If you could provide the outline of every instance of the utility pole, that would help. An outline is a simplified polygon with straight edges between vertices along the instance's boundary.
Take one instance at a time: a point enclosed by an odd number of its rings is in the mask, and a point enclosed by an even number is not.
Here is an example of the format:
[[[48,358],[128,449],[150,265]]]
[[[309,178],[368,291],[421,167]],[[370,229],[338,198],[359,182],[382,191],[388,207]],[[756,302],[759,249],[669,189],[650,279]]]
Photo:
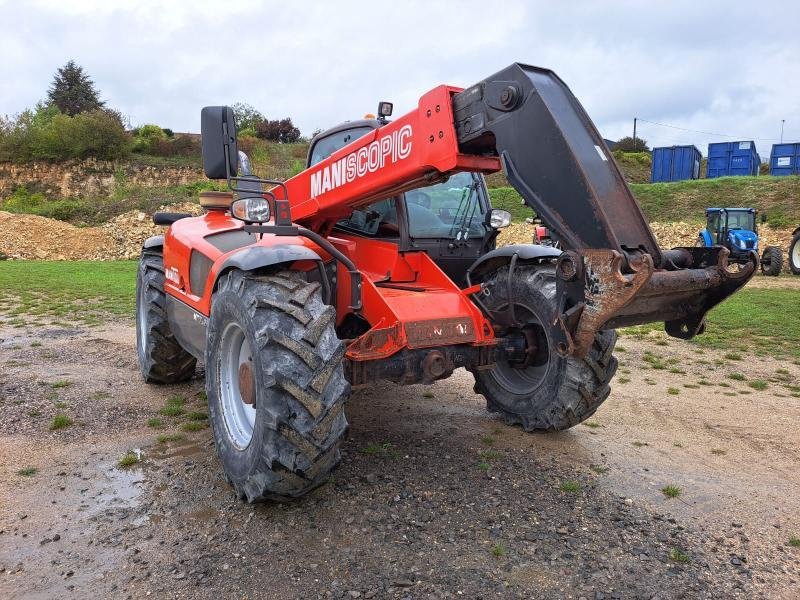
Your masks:
[[[781,128],[780,143],[783,143],[784,128],[785,120],[786,119],[782,119],[781,124]]]
[[[637,140],[636,134],[637,124],[637,119],[638,118],[634,117],[633,124],[633,140],[634,152],[636,151],[637,145],[636,139]]]

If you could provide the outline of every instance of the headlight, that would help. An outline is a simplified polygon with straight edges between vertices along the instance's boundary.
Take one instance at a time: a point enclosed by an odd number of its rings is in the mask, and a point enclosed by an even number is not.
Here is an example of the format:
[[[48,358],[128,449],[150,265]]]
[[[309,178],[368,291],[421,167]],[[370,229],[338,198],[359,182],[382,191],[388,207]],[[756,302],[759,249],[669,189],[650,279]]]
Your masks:
[[[231,215],[235,218],[247,222],[263,223],[269,220],[271,215],[269,202],[265,199],[260,197],[251,197],[237,200],[231,204]]]

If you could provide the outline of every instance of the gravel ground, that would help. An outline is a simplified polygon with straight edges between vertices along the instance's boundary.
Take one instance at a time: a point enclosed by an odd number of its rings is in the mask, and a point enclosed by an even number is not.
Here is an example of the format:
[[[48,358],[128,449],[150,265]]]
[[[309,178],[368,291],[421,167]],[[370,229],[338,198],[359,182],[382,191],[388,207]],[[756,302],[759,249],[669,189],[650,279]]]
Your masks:
[[[355,394],[348,404],[350,435],[343,447],[343,462],[329,483],[296,504],[250,506],[237,501],[222,476],[208,428],[184,433],[190,411],[203,411],[202,376],[183,386],[156,387],[143,385],[136,370],[133,327],[123,322],[103,329],[57,328],[36,332],[0,327],[0,596],[6,598],[96,597],[433,598],[705,598],[757,597],[796,598],[800,593],[800,549],[789,545],[789,537],[800,537],[800,440],[796,434],[800,403],[780,385],[797,383],[800,367],[747,358],[735,367],[749,379],[771,379],[767,390],[756,391],[735,380],[732,387],[691,384],[709,373],[714,355],[697,355],[687,343],[622,339],[622,369],[613,393],[590,423],[556,435],[529,435],[499,422],[484,411],[466,372],[430,387],[382,384]],[[680,356],[683,374],[643,369],[645,351]],[[159,415],[168,397],[184,398],[183,416]],[[143,460],[126,469],[116,463],[130,449]],[[48,429],[57,413],[74,422],[63,429]],[[660,490],[667,484],[682,488],[678,498],[667,499]],[[157,434],[185,436],[159,444]],[[160,418],[163,430],[147,426],[150,418]],[[790,371],[773,384],[776,367]]]

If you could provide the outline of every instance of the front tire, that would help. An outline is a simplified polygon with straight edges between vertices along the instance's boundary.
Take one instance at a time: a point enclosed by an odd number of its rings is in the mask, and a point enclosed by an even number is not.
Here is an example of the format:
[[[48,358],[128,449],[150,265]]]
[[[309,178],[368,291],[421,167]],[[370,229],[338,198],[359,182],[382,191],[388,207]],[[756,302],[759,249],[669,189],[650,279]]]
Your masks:
[[[556,352],[549,333],[556,316],[556,282],[554,265],[522,265],[515,269],[511,291],[517,319],[526,321],[527,335],[537,340],[538,351],[528,367],[517,367],[501,356],[493,369],[474,372],[476,392],[486,397],[488,411],[500,413],[507,424],[521,425],[525,431],[560,431],[574,426],[590,417],[610,394],[609,384],[617,369],[617,362],[612,353],[618,335],[612,330],[599,332],[586,358],[562,357]],[[490,310],[503,310],[508,304],[508,268],[501,268],[485,282],[489,293],[480,297]]]
[[[165,279],[162,253],[156,250],[145,249],[141,252],[136,287],[136,327],[139,370],[147,383],[169,384],[182,382],[191,378],[195,372],[196,360],[193,356],[181,347],[171,330],[166,311],[166,296],[164,290]]]
[[[781,272],[783,263],[783,257],[781,249],[775,246],[767,246],[764,250],[761,261],[761,269],[764,276],[779,276]]]
[[[788,252],[789,265],[791,272],[795,275],[800,275],[800,231],[799,231],[793,235]]]
[[[351,390],[343,371],[344,346],[334,331],[335,309],[322,301],[318,284],[306,282],[290,271],[264,276],[255,276],[233,270],[223,277],[219,290],[213,297],[206,353],[206,388],[216,447],[226,476],[240,498],[252,502],[268,500],[285,501],[302,496],[325,482],[340,460],[339,444],[348,428],[343,408]]]

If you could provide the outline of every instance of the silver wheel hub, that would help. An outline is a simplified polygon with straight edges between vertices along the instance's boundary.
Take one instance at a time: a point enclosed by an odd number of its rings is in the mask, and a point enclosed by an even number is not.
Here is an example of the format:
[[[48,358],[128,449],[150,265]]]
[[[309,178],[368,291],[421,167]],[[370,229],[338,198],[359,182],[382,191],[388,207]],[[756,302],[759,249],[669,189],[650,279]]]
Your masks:
[[[800,267],[800,241],[799,243],[794,244],[791,250],[792,254],[792,262],[795,267]]]
[[[237,449],[244,450],[249,445],[253,435],[256,414],[254,369],[252,352],[244,331],[235,323],[229,323],[222,332],[217,363],[220,406],[228,438]]]

